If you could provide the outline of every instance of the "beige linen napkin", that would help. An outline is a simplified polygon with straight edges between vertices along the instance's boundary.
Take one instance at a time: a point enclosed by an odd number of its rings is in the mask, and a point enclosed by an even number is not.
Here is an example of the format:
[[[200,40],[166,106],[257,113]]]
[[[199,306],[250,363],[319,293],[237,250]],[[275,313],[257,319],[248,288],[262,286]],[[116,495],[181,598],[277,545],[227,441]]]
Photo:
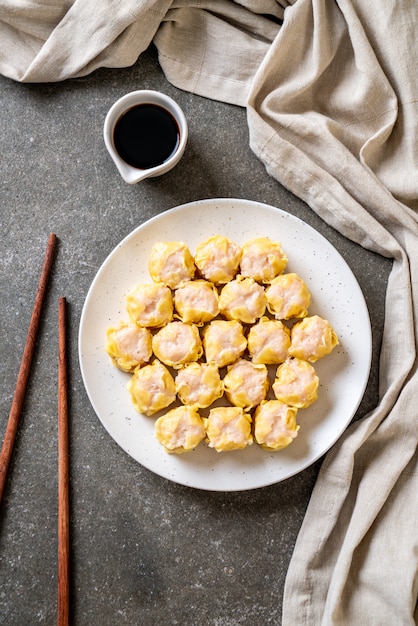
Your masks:
[[[325,220],[350,239],[394,260],[387,291],[384,337],[381,352],[379,406],[367,417],[353,424],[324,460],[295,549],[286,580],[283,619],[284,626],[328,624],[374,626],[413,624],[417,598],[418,529],[417,416],[418,377],[416,355],[418,307],[418,234],[417,215],[412,209],[418,208],[418,92],[416,74],[418,67],[417,29],[418,25],[418,5],[417,1],[375,0],[299,0],[287,13],[284,25],[258,71],[249,99],[249,127],[252,147],[274,177],[308,203]]]
[[[133,64],[141,53],[148,47],[161,21],[171,4],[171,0],[125,0],[121,1],[103,0],[51,0],[46,3],[42,0],[23,0],[17,3],[12,0],[0,0],[0,72],[15,80],[23,82],[52,82],[86,75],[101,67],[125,67]]]
[[[99,67],[130,66],[154,39],[162,67],[171,83],[191,92],[247,107],[251,145],[271,175],[312,207],[325,220],[350,239],[394,260],[387,291],[385,327],[381,353],[379,404],[371,414],[352,425],[324,461],[290,564],[285,590],[283,618],[284,626],[327,625],[362,626],[409,625],[418,619],[416,611],[417,593],[418,530],[417,417],[418,377],[416,355],[418,307],[417,277],[418,273],[418,90],[416,76],[418,65],[418,2],[414,0],[242,0],[238,3],[227,0],[124,0],[119,2],[84,0],[44,3],[40,0],[0,0],[0,72],[13,79],[28,82],[56,81],[87,74]]]
[[[0,73],[20,82],[52,82],[86,75],[101,67],[126,67],[133,64],[154,38],[159,51],[161,65],[169,80],[181,88],[204,96],[245,106],[247,96],[253,77],[278,30],[284,14],[284,8],[291,4],[286,0],[243,0],[239,3],[228,0],[107,0],[51,0],[47,5],[41,0],[24,0],[17,4],[12,0],[0,0]]]

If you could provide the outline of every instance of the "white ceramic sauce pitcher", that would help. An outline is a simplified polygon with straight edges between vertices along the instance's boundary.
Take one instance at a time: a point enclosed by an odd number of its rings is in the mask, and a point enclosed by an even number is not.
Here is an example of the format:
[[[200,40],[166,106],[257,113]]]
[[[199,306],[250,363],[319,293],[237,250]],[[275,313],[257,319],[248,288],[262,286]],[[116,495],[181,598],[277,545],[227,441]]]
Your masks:
[[[147,178],[159,176],[171,170],[179,161],[184,153],[188,136],[188,127],[186,118],[180,106],[170,97],[160,92],[151,90],[138,90],[125,95],[115,102],[106,116],[104,124],[104,142],[109,153],[123,179],[131,185]],[[164,109],[173,117],[178,129],[178,140],[174,150],[163,162],[157,165],[148,167],[141,167],[133,166],[121,157],[115,146],[115,128],[122,116],[130,110],[141,105],[152,105]]]

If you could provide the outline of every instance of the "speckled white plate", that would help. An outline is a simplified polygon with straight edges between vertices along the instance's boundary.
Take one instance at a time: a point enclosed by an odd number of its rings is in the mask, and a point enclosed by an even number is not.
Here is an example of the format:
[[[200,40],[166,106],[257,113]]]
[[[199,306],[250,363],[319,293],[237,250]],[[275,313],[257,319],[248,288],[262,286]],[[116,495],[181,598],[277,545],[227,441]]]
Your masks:
[[[149,470],[174,482],[196,488],[217,491],[236,491],[252,489],[276,483],[300,472],[321,457],[339,438],[353,417],[364,393],[370,371],[371,355],[371,330],[368,312],[361,290],[351,270],[336,249],[320,234],[301,220],[277,208],[256,202],[236,199],[215,199],[194,202],[174,208],[144,223],[124,239],[107,258],[98,272],[88,292],[81,319],[79,338],[79,357],[84,384],[95,411],[112,438],[130,455]],[[125,296],[136,283],[150,282],[147,263],[151,247],[156,241],[181,240],[186,242],[193,254],[197,244],[214,234],[223,234],[240,244],[256,236],[266,236],[281,242],[290,259],[286,271],[296,271],[307,283],[312,295],[310,314],[319,314],[330,321],[338,333],[340,344],[331,354],[315,364],[320,380],[319,398],[310,408],[298,411],[299,435],[288,448],[274,453],[266,452],[255,444],[241,451],[218,453],[202,444],[194,451],[180,455],[168,455],[154,437],[154,418],[138,414],[131,404],[127,389],[128,375],[114,368],[104,350],[106,328],[128,317],[125,310]]]

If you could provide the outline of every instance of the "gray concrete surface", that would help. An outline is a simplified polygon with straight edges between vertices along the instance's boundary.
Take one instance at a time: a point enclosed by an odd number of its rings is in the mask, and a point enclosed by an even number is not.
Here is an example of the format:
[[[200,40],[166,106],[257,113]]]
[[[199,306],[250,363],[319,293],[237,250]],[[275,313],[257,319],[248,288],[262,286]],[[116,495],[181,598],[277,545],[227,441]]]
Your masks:
[[[180,91],[166,82],[152,48],[131,69],[103,70],[83,79],[48,85],[20,85],[0,76],[1,164],[0,197],[0,311],[1,391],[0,433],[3,438],[48,235],[54,231],[60,240],[6,490],[0,512],[0,625],[19,626],[55,623],[57,607],[57,301],[62,294],[69,304],[71,524],[71,623],[81,626],[110,625],[252,626],[281,623],[282,595],[287,567],[321,461],[294,477],[270,487],[235,493],[202,492],[174,484],[149,472],[124,453],[102,427],[86,396],[78,366],[77,339],[79,321],[86,293],[101,263],[122,238],[147,219],[177,205],[198,199],[218,197],[248,198],[275,205],[305,220],[329,239],[350,264],[365,294],[373,327],[373,365],[367,390],[356,417],[364,415],[376,403],[378,379],[377,369],[389,262],[352,244],[321,221],[310,208],[274,181],[249,149],[245,110]],[[102,137],[103,120],[109,107],[120,95],[138,88],[159,89],[177,99],[189,119],[190,135],[187,151],[179,165],[165,176],[128,187],[121,179],[105,149]]]

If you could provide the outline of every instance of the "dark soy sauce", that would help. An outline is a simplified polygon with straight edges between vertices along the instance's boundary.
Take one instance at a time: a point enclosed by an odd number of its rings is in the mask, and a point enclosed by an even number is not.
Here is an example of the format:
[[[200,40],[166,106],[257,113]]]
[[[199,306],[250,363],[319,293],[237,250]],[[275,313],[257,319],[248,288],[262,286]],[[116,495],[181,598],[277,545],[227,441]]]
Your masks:
[[[162,164],[170,158],[179,146],[180,134],[176,120],[168,111],[159,105],[151,104],[139,104],[129,109],[120,117],[115,126],[113,136],[114,147],[124,161],[136,169],[148,169]]]

